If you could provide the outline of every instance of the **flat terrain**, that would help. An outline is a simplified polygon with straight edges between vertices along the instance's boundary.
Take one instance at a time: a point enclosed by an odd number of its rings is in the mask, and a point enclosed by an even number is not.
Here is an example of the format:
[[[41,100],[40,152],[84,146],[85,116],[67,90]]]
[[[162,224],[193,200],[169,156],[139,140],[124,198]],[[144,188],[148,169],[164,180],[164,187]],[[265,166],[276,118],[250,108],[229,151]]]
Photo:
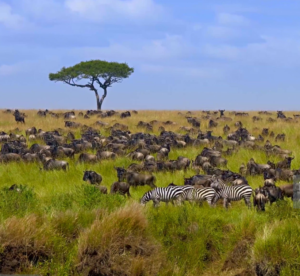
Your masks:
[[[300,275],[300,211],[294,208],[290,198],[266,207],[266,212],[258,212],[253,208],[249,210],[243,201],[233,202],[228,210],[224,210],[222,202],[212,209],[205,203],[201,207],[187,203],[180,206],[165,205],[161,203],[159,208],[153,208],[151,201],[144,207],[138,203],[144,193],[150,190],[149,186],[130,188],[132,198],[128,199],[121,195],[101,194],[97,188],[83,181],[83,170],[94,170],[103,177],[101,185],[107,187],[109,192],[111,184],[118,180],[115,167],[127,167],[132,163],[142,163],[126,156],[134,149],[127,148],[124,155],[119,154],[116,160],[101,160],[94,164],[78,163],[79,152],[73,158],[57,158],[69,162],[69,171],[44,171],[41,162],[27,163],[23,161],[17,162],[0,163],[0,273],[22,273],[46,275],[224,275]],[[248,117],[238,117],[226,110],[225,115],[233,121],[218,121],[219,113],[211,116],[219,124],[213,128],[208,127],[209,120],[202,117],[207,115],[200,111],[188,113],[184,111],[139,111],[127,118],[121,119],[119,114],[104,118],[93,115],[88,119],[78,116],[80,111],[75,111],[76,119],[53,118],[49,114],[45,117],[39,117],[36,110],[19,110],[26,113],[25,124],[16,123],[14,116],[0,111],[0,131],[24,136],[29,149],[34,143],[45,144],[42,140],[27,140],[25,130],[32,127],[46,131],[58,130],[65,138],[70,130],[78,140],[86,126],[98,130],[103,138],[111,135],[111,127],[117,123],[125,124],[131,133],[144,132],[159,136],[161,125],[165,130],[183,135],[189,133],[190,138],[196,139],[200,130],[204,133],[208,130],[212,130],[214,135],[227,139],[222,128],[227,124],[230,128],[229,134],[237,129],[235,123],[240,120],[244,126],[253,136],[258,137],[265,127],[274,132],[275,137],[264,137],[264,141],[254,143],[258,146],[254,149],[241,146],[230,156],[223,156],[228,160],[227,169],[237,173],[242,163],[246,164],[252,158],[259,164],[266,164],[268,160],[275,163],[284,159],[280,155],[267,156],[263,148],[266,140],[287,150],[291,150],[294,157],[291,169],[295,170],[300,168],[300,120],[293,117],[298,112],[283,112],[293,120],[277,119],[276,111],[269,115],[250,112]],[[180,170],[173,172],[154,172],[157,187],[164,187],[171,183],[183,185],[184,179],[196,174],[191,165],[186,171]],[[214,141],[206,145],[172,147],[167,159],[175,160],[181,155],[193,161],[205,146],[210,148],[214,146]],[[264,184],[263,175],[247,176],[250,186],[254,189]],[[182,130],[182,126],[193,128],[187,121],[186,116],[197,117],[201,123],[200,128],[194,127],[194,131]],[[152,131],[137,127],[139,121],[150,122],[157,119]],[[65,128],[65,120],[82,124],[77,128]],[[21,185],[22,192],[7,190],[14,184]],[[276,134],[286,134],[284,141],[275,141]],[[108,124],[105,126],[96,125],[97,120]],[[84,152],[96,154],[96,150],[89,149]],[[275,185],[280,186],[289,182],[279,181]],[[261,117],[260,121],[253,121],[253,116]],[[273,118],[275,122],[269,122],[268,118]],[[164,124],[170,120],[175,124]],[[59,113],[64,111],[52,111]]]

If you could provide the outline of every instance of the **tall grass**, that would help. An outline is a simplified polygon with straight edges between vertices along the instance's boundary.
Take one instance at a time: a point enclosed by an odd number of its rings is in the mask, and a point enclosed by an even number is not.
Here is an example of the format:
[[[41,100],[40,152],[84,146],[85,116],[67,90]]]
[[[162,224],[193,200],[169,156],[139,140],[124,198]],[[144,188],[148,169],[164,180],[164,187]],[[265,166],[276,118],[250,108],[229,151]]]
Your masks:
[[[231,208],[227,211],[220,205],[212,209],[205,204],[201,207],[188,204],[181,206],[161,206],[155,210],[150,203],[145,208],[136,203],[150,187],[131,188],[132,200],[119,195],[103,195],[95,188],[82,180],[84,170],[93,170],[101,174],[103,178],[102,184],[108,188],[117,178],[114,166],[128,166],[132,161],[126,157],[120,157],[113,161],[102,161],[96,164],[76,164],[78,154],[74,160],[66,158],[70,165],[70,170],[66,172],[60,171],[48,172],[40,170],[40,164],[10,163],[0,165],[0,272],[27,273],[46,275],[97,275],[101,269],[102,275],[297,275],[299,271],[299,250],[298,245],[300,212],[293,208],[290,200],[267,207],[265,213],[258,213],[254,210],[249,210],[243,202],[233,202]],[[98,120],[106,122],[111,126],[118,121],[128,126],[132,133],[142,131],[137,126],[139,121],[159,120],[152,132],[157,135],[159,126],[164,126],[166,130],[178,132],[181,126],[188,126],[185,117],[186,112],[170,111],[139,111],[139,114],[122,120],[117,117],[105,118],[75,119],[82,124],[95,127],[104,136],[109,135],[109,130],[93,125]],[[268,138],[272,143],[293,151],[295,158],[292,163],[292,169],[300,168],[300,142],[299,123],[268,123],[265,114],[262,122],[253,123],[251,117],[258,114],[251,111],[249,118],[235,118],[231,123],[220,122],[212,134],[224,136],[222,129],[226,123],[235,131],[234,122],[238,120],[254,135],[259,135],[263,127],[269,127],[270,131],[286,134],[286,142],[275,142],[275,138]],[[12,132],[25,135],[25,130],[33,126],[46,130],[60,129],[65,135],[69,130],[64,128],[64,119],[38,118],[35,110],[27,111],[26,125],[17,125],[12,115],[0,113],[0,131]],[[265,163],[269,160],[276,162],[281,159],[277,157],[268,157],[262,152],[242,148],[232,156],[228,157],[228,169],[238,171],[241,163],[247,163],[252,156],[257,163]],[[183,178],[196,174],[192,169],[185,171],[154,173],[157,186],[166,186],[172,182],[178,185],[183,184]],[[170,159],[176,159],[179,155],[194,159],[204,147],[189,147],[171,150]],[[253,189],[264,183],[261,176],[247,177]],[[13,184],[23,185],[23,192],[19,193],[7,189]],[[201,120],[201,131],[207,130],[208,121]],[[161,123],[169,119],[177,124],[166,126]],[[80,129],[70,130],[75,133],[76,138],[80,138]],[[192,116],[201,116],[201,112],[193,112]],[[18,261],[13,267],[13,259]],[[29,146],[35,142],[28,142]]]

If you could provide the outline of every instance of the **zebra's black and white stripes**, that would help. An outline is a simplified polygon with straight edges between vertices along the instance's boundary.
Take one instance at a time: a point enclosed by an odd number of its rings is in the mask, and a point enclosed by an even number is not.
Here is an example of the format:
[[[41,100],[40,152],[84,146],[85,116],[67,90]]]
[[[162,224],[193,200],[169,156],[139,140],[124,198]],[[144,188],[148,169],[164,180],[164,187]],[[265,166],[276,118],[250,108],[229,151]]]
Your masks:
[[[213,200],[216,195],[216,191],[212,188],[206,187],[207,188],[196,189],[190,185],[179,186],[173,185],[165,188],[156,188],[144,194],[141,200],[141,204],[145,204],[149,201],[152,200],[155,207],[159,205],[160,201],[168,203],[169,202],[179,205],[186,200],[190,202],[196,202],[200,203],[206,200],[211,207]]]
[[[233,186],[228,186],[221,180],[214,177],[214,181],[212,182],[211,187],[215,189],[217,194],[215,198],[214,199],[213,204],[214,204],[221,198],[223,198],[224,202],[224,207],[227,208],[230,201],[238,201],[242,199],[244,199],[246,205],[250,208],[251,206],[251,201],[250,201],[252,193],[252,188],[248,185],[242,185],[244,184]]]
[[[212,207],[214,198],[217,196],[216,190],[212,188],[208,187],[203,187],[205,188],[196,188],[190,189],[185,192],[186,196],[186,200],[187,200],[190,202],[196,202],[200,204],[204,201],[206,200],[211,207]]]
[[[185,191],[189,189],[193,189],[193,187],[189,187],[179,186],[169,186],[164,188],[158,187],[150,191],[145,193],[141,200],[141,204],[145,204],[152,199],[154,207],[156,207],[159,205],[160,201],[168,203],[169,202],[175,203],[179,205],[184,199],[185,201]]]

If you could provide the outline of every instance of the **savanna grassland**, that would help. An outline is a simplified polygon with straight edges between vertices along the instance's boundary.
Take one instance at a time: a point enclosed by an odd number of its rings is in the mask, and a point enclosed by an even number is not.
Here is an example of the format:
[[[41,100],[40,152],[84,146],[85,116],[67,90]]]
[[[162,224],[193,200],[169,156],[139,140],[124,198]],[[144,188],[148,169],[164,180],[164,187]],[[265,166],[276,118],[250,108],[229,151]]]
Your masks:
[[[224,210],[222,203],[211,209],[206,203],[201,207],[186,203],[181,206],[167,206],[163,203],[157,208],[153,208],[151,202],[144,207],[139,204],[139,200],[150,187],[130,188],[131,200],[119,195],[102,194],[95,187],[82,180],[84,170],[93,170],[101,174],[103,180],[101,184],[109,189],[111,184],[118,180],[114,166],[128,166],[135,161],[123,155],[115,160],[104,160],[95,164],[77,164],[78,153],[74,159],[64,158],[70,165],[69,171],[40,171],[41,163],[16,163],[0,164],[0,272],[11,273],[50,275],[132,275],[136,276],[157,275],[236,275],[300,275],[300,211],[293,208],[291,198],[266,207],[266,211],[258,213],[254,208],[248,210],[243,201],[233,202],[229,210]],[[223,133],[224,124],[228,124],[233,132],[236,128],[233,123],[240,121],[255,136],[261,134],[263,128],[268,128],[276,134],[286,133],[286,140],[275,142],[275,138],[268,137],[271,143],[292,151],[295,158],[292,163],[292,169],[300,169],[300,122],[287,122],[276,119],[276,111],[271,116],[250,112],[248,117],[236,117],[225,111],[225,115],[233,118],[232,122],[219,122],[217,127],[213,129],[213,135],[226,137]],[[112,125],[117,122],[127,125],[132,134],[145,130],[136,127],[139,121],[149,122],[155,120],[162,122],[169,120],[177,123],[173,125],[155,124],[152,134],[159,135],[158,127],[163,125],[166,130],[186,134],[180,130],[180,126],[190,126],[185,117],[187,112],[169,111],[140,111],[131,117],[122,119],[117,115],[107,118],[98,118],[92,115],[89,120],[78,117],[74,121],[98,129],[103,136],[109,136],[111,132],[104,127],[95,126],[94,123],[99,120]],[[17,124],[11,114],[6,114],[0,111],[0,131],[25,135],[25,130],[34,126],[38,129],[49,130],[60,129],[65,136],[70,130],[64,127],[64,118],[38,117],[35,110],[26,110],[26,125]],[[277,156],[267,157],[263,151],[240,148],[237,152],[228,157],[228,169],[238,173],[241,163],[246,164],[252,156],[257,163],[277,162],[283,159]],[[183,185],[183,178],[196,175],[191,167],[188,171],[164,172],[154,173],[157,186],[164,187],[172,182],[178,185]],[[189,146],[182,148],[172,148],[168,159],[175,159],[179,156],[189,157],[192,161],[202,151],[203,146],[194,147]],[[263,184],[263,176],[246,176],[253,189]],[[208,120],[202,119],[203,113],[194,111],[191,116],[200,118],[202,132],[208,131]],[[8,191],[9,187],[14,184],[23,185],[24,189],[21,193]],[[77,139],[81,137],[81,128],[71,129]],[[251,121],[254,115],[262,117],[263,121],[255,122]],[[276,122],[266,122],[269,117],[275,118]],[[294,112],[285,112],[287,116],[293,117]],[[37,141],[27,141],[28,147]],[[287,182],[277,182],[278,187]]]

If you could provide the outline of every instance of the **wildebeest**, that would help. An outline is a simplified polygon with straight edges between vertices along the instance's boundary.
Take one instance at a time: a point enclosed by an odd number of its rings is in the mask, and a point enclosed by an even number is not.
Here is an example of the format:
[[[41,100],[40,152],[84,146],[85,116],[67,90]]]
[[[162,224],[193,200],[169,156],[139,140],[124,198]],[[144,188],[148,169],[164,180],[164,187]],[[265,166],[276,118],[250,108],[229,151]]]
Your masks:
[[[94,171],[84,171],[83,181],[86,181],[90,183],[91,184],[101,184],[102,180],[102,176]]]
[[[46,170],[60,170],[67,171],[68,168],[69,170],[69,163],[67,161],[63,161],[52,159],[50,159],[44,163],[43,169]]]
[[[205,187],[209,187],[211,183],[212,179],[212,176],[210,175],[195,175],[195,176],[188,178],[184,178],[184,185],[203,185]]]
[[[279,200],[282,200],[283,198],[283,194],[280,188],[274,185],[268,185],[270,186],[265,186],[262,188],[266,193],[268,197],[268,199],[270,203],[271,204]]]
[[[113,194],[118,193],[125,196],[126,194],[129,197],[131,197],[130,193],[129,189],[130,191],[130,185],[128,183],[124,182],[114,182],[111,186],[110,193]]]
[[[282,111],[277,111],[277,118],[283,119],[287,118],[286,117]]]
[[[280,186],[280,188],[282,191],[283,196],[288,197],[290,197],[293,201],[293,193],[294,185],[292,184],[288,184]]]
[[[226,134],[230,131],[230,127],[226,124],[223,129],[223,133]]]
[[[211,119],[209,122],[208,126],[209,128],[213,128],[218,126],[218,123],[214,121]]]
[[[156,187],[155,184],[156,179],[155,176],[151,175],[147,175],[129,171],[123,168],[117,167],[115,167],[115,168],[117,172],[118,181],[121,182],[126,180],[127,183],[134,187],[139,186],[149,185],[151,188],[155,188]]]
[[[256,207],[258,211],[265,211],[265,205],[268,201],[268,194],[266,190],[260,187],[256,189],[254,194],[253,197],[253,203],[254,207]]]
[[[132,116],[131,115],[130,111],[124,111],[126,112],[122,112],[120,116],[120,118],[124,118]]]
[[[276,164],[276,168],[287,169],[291,169],[291,163],[294,158],[295,157],[285,157],[285,159],[284,160],[279,162]]]
[[[81,163],[96,163],[98,160],[97,156],[93,154],[83,153],[81,153],[78,159],[78,162]]]
[[[24,114],[20,113],[19,110],[15,110],[15,112],[13,114],[15,118],[15,120],[18,124],[20,122],[24,124],[25,124],[25,120],[24,116],[25,118]]]

